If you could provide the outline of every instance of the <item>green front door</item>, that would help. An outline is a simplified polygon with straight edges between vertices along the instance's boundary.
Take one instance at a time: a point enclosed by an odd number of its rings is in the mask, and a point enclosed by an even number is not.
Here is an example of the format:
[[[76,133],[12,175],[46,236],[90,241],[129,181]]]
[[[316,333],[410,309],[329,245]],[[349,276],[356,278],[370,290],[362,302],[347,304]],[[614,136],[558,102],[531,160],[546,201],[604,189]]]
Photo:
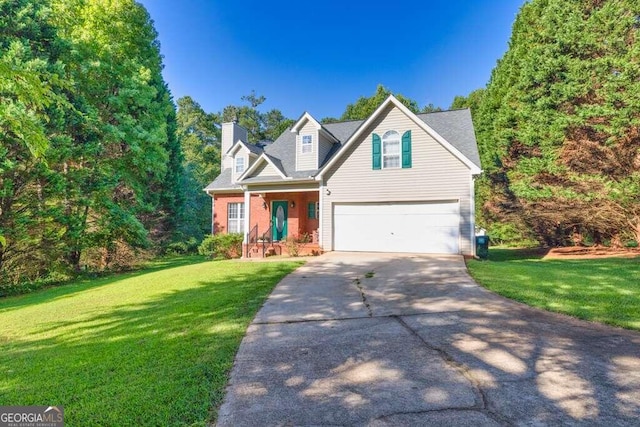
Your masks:
[[[272,205],[272,229],[273,241],[280,241],[284,239],[287,235],[287,215],[288,201],[274,201]]]

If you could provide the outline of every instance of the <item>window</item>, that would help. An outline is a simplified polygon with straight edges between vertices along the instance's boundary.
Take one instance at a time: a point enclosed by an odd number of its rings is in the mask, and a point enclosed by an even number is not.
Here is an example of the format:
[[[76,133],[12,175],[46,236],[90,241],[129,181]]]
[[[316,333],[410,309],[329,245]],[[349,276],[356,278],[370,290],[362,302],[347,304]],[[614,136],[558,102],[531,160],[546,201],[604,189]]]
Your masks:
[[[235,171],[236,175],[239,175],[243,173],[245,169],[245,158],[240,156],[239,156],[235,158]]]
[[[392,130],[385,133],[382,138],[382,146],[383,168],[398,168],[401,166],[400,159],[401,152],[400,148],[400,136],[398,132]]]
[[[319,203],[317,202],[309,202],[308,205],[308,219],[319,219]]]
[[[227,229],[228,233],[244,233],[244,203],[228,203],[228,222]]]
[[[412,152],[411,130],[407,130],[400,139],[398,131],[389,131],[384,134],[382,138],[376,133],[372,133],[372,170],[379,170],[385,168],[412,168]]]
[[[312,151],[312,144],[313,140],[312,139],[312,135],[303,135],[302,137],[301,150],[302,153],[311,153]]]

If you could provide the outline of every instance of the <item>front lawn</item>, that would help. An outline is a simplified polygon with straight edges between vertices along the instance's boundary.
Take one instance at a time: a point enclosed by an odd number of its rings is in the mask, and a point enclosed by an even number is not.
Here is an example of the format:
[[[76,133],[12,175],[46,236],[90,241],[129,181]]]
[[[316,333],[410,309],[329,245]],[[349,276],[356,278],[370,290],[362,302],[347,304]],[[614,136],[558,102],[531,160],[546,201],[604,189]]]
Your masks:
[[[186,266],[184,259],[145,271],[90,281],[83,281],[23,296],[0,299],[0,405],[64,405],[67,426],[139,426],[204,425],[215,418],[236,351],[250,321],[276,283],[300,264],[293,262],[251,263],[232,261],[213,262],[193,257]]]
[[[487,288],[506,297],[537,307],[566,314],[583,319],[605,323],[630,329],[640,330],[640,258],[612,258],[569,260],[543,260],[541,256],[534,251],[527,251],[504,249],[490,249],[488,261],[470,260],[467,265],[471,274],[476,281]]]

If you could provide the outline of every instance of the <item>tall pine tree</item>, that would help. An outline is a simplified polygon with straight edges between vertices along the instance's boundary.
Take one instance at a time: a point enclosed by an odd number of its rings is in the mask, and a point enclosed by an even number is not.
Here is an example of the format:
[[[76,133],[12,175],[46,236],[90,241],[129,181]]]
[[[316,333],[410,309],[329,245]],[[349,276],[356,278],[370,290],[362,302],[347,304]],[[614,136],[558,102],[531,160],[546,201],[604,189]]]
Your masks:
[[[530,231],[534,237],[549,245],[581,243],[588,237],[599,244],[608,240],[617,245],[627,238],[640,239],[640,52],[640,3],[633,0],[534,0],[523,6],[514,25],[508,51],[494,70],[475,118],[488,190],[483,192],[485,213],[496,222],[508,222]]]

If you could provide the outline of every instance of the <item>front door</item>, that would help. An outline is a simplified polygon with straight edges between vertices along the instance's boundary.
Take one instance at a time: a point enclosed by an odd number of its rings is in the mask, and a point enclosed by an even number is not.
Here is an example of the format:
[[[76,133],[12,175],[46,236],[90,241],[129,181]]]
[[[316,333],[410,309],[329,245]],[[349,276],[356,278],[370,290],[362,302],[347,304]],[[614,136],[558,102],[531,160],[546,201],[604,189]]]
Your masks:
[[[287,215],[288,201],[274,201],[272,204],[272,217],[273,241],[280,241],[287,237]]]

